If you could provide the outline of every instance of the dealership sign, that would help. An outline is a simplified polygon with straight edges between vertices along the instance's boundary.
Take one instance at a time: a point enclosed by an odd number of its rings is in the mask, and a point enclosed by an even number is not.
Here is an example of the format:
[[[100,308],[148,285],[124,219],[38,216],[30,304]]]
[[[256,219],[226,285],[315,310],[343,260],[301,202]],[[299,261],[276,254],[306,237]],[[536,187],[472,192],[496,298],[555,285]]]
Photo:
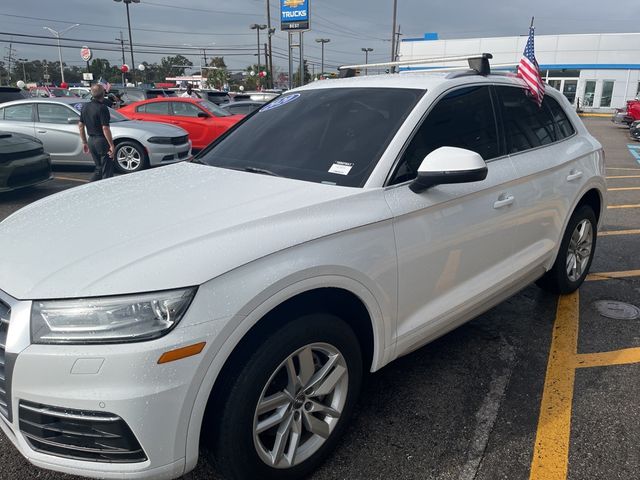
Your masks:
[[[281,10],[281,30],[294,31],[309,30],[309,0],[280,0]]]
[[[92,53],[88,46],[82,46],[80,53],[81,55],[82,60],[86,62],[90,61],[92,57]]]

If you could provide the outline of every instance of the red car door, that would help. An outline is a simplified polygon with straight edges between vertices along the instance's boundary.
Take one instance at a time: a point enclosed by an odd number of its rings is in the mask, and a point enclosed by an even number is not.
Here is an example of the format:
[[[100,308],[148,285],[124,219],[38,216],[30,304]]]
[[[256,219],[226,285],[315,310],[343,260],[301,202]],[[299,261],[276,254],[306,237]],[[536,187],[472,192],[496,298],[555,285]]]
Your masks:
[[[182,101],[172,101],[173,115],[172,117],[173,123],[186,130],[189,134],[194,149],[199,150],[207,146],[215,136],[210,123],[210,115],[195,104],[190,102]]]

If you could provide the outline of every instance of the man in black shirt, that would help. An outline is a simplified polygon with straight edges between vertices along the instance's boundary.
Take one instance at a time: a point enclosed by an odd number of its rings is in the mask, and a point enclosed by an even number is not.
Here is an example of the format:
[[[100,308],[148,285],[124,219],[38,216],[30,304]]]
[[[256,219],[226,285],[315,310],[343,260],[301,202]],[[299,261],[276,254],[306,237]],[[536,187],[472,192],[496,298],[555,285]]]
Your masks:
[[[97,84],[91,87],[92,101],[85,105],[82,109],[80,118],[79,129],[85,153],[90,152],[96,165],[92,181],[112,177],[114,169],[113,158],[115,147],[109,125],[110,121],[110,114],[107,106],[103,104],[105,91],[102,85]]]

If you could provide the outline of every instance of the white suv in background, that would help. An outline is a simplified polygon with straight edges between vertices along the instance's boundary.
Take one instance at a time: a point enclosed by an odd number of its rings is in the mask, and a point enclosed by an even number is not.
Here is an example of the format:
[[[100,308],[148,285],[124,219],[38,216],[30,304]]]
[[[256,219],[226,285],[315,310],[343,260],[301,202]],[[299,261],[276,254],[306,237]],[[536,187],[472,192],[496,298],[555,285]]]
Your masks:
[[[523,83],[514,77],[468,73],[410,74],[320,81],[285,94],[249,116],[202,153],[197,160],[81,186],[31,204],[0,223],[0,427],[24,456],[37,466],[97,478],[173,479],[195,468],[202,440],[223,474],[229,479],[292,479],[304,477],[328,455],[348,423],[365,371],[374,371],[473,318],[534,281],[552,292],[573,292],[584,280],[594,253],[598,224],[606,207],[603,151],[559,92],[549,88],[541,109],[527,94]]]

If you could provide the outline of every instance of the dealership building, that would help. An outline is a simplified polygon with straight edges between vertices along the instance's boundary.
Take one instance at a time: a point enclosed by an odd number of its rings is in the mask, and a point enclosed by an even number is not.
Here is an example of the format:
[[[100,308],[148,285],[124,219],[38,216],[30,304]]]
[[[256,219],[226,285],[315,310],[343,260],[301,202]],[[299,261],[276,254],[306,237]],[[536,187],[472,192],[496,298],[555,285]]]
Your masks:
[[[535,35],[535,53],[544,80],[551,86],[563,92],[570,102],[586,111],[606,112],[625,106],[626,100],[636,98],[640,93],[640,33],[621,33],[613,34]],[[486,52],[493,54],[492,64],[517,64],[522,56],[528,36],[510,37],[497,37],[439,40],[437,33],[427,33],[423,37],[402,39],[399,52],[400,60],[415,60],[482,53]],[[400,70],[421,70],[466,65],[462,63],[413,65]],[[515,67],[501,67],[507,70],[515,70]]]

